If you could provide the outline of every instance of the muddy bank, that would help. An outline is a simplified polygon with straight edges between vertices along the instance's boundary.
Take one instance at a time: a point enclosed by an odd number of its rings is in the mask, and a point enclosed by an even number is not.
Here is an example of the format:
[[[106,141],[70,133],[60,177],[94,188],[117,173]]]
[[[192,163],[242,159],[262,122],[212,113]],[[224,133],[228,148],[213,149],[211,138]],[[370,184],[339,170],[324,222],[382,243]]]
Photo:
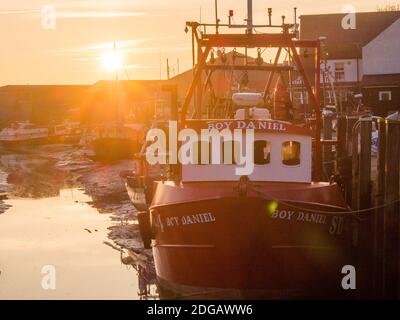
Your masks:
[[[0,214],[4,213],[6,210],[10,208],[10,206],[4,203],[4,200],[6,200],[8,196],[8,194],[11,190],[11,186],[12,185],[8,184],[7,179],[8,174],[0,170]]]

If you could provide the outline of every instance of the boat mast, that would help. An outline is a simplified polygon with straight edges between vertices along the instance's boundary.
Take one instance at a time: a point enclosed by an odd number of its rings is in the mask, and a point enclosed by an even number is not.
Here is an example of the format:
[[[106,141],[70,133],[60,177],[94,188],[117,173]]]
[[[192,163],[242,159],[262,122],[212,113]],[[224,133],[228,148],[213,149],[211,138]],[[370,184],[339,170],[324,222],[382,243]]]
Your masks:
[[[113,46],[113,56],[116,57],[117,57],[117,53],[116,42],[114,39]],[[118,69],[116,66],[115,71],[115,72],[114,76],[116,81],[118,81]]]
[[[215,0],[215,16],[216,26],[215,24],[216,28],[216,34],[220,33],[219,32],[219,23],[220,21],[218,17],[218,0]]]
[[[114,92],[115,90],[114,97],[115,101],[114,101],[116,113],[116,120],[119,125],[123,122],[120,108],[119,99],[119,90],[118,71],[118,66],[115,66],[114,79]],[[114,41],[113,44],[113,55],[115,59],[117,56],[117,48],[116,41]]]
[[[316,123],[315,130],[315,166],[314,180],[319,181],[321,173],[322,161],[321,122],[320,97],[320,70],[321,44],[319,39],[309,40],[298,39],[297,24],[297,11],[295,11],[295,23],[291,24],[285,23],[285,17],[282,15],[282,23],[275,25],[271,22],[272,9],[268,7],[268,12],[269,24],[263,25],[253,24],[253,0],[247,0],[247,15],[246,24],[232,24],[230,18],[228,24],[222,24],[218,19],[218,26],[214,23],[200,23],[193,21],[187,21],[185,31],[189,33],[189,26],[192,31],[192,35],[193,57],[197,48],[197,63],[193,69],[193,79],[182,105],[181,116],[181,127],[185,124],[187,113],[194,99],[194,109],[198,110],[201,100],[196,102],[196,93],[202,82],[202,78],[203,72],[207,72],[208,76],[213,70],[226,68],[226,66],[213,66],[207,63],[208,56],[213,53],[214,48],[277,48],[276,62],[272,65],[262,66],[255,66],[256,70],[263,70],[270,71],[270,75],[277,71],[290,71],[291,66],[286,66],[278,65],[278,61],[280,53],[284,48],[288,48],[290,57],[297,69],[298,74],[302,78],[312,106],[315,112]],[[304,50],[309,48],[314,50],[315,55],[314,64],[314,86],[312,86],[312,81],[307,74],[298,50]],[[206,27],[218,28],[218,32],[223,28],[230,28],[245,29],[245,33],[223,33],[215,34],[207,33]],[[253,28],[276,28],[281,29],[281,32],[273,32],[255,33]],[[268,81],[264,92],[268,92],[269,87],[273,77]],[[254,66],[246,65],[243,67],[249,71]],[[233,12],[229,11],[229,17],[232,17]]]

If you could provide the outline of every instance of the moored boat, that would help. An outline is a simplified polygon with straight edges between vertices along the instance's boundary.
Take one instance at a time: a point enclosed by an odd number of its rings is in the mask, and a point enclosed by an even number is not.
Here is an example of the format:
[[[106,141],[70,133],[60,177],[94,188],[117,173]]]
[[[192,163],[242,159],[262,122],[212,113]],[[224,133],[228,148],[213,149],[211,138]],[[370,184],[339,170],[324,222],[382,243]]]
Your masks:
[[[0,144],[6,147],[14,147],[26,145],[48,144],[53,143],[77,143],[81,136],[81,131],[78,124],[67,123],[55,125],[43,126],[36,125],[28,121],[22,121],[20,122],[16,122],[5,128],[0,131]]]
[[[130,159],[134,158],[135,154],[139,152],[143,141],[144,133],[144,126],[137,124],[125,124],[121,125],[108,125],[100,126],[95,129],[95,136],[92,142],[93,149],[95,154],[95,158],[104,161],[112,161],[124,159]]]
[[[32,144],[43,143],[47,141],[49,136],[49,132],[48,128],[44,127],[37,126],[33,124],[28,121],[22,122],[16,122],[5,128],[0,131],[0,143],[5,146],[10,146],[24,144]]]
[[[159,180],[150,180],[152,192],[147,198],[147,208],[139,216],[140,229],[146,247],[152,247],[159,284],[166,290],[185,296],[215,295],[226,298],[260,297],[269,298],[326,298],[351,296],[352,292],[344,290],[342,268],[347,265],[357,265],[358,225],[336,182],[321,182],[321,114],[319,98],[319,60],[315,64],[315,84],[313,89],[304,70],[296,48],[313,48],[318,56],[320,48],[318,41],[310,40],[301,42],[296,37],[296,32],[288,32],[294,25],[283,24],[278,26],[269,25],[265,27],[279,27],[284,31],[280,34],[253,34],[252,19],[248,19],[245,35],[199,32],[209,26],[191,22],[186,23],[198,40],[198,61],[191,86],[183,104],[179,123],[169,127],[168,138],[148,134],[148,141],[165,141],[168,146],[164,151],[160,148],[147,147],[141,168],[146,168],[151,152],[157,149],[157,156],[167,153],[166,165],[168,174]],[[258,66],[240,66],[237,70],[254,69],[272,72],[294,71],[291,66],[279,66],[277,62],[282,47],[286,47],[297,67],[297,71],[302,78],[315,113],[315,126],[312,130],[301,123],[294,124],[281,118],[287,113],[277,112],[277,104],[272,107],[267,105],[273,74],[268,77],[265,92],[224,92],[224,109],[214,112],[218,105],[209,108],[218,118],[199,116],[204,108],[198,98],[194,105],[196,119],[187,119],[186,115],[195,91],[202,92],[201,80],[203,72],[207,71],[207,84],[216,69],[234,70],[236,65],[211,65],[206,61],[214,47],[279,47],[274,66],[264,66],[261,56],[262,49],[258,49]],[[140,169],[130,176],[135,181],[147,182],[148,170]],[[185,158],[188,151],[190,160],[176,164],[172,160]],[[291,104],[281,101],[282,108]],[[176,127],[182,130],[178,133],[173,131]],[[190,134],[201,138],[193,140]],[[249,163],[250,170],[237,170],[246,168]],[[214,91],[211,96],[216,101]]]
[[[287,123],[272,120],[262,121],[252,119],[253,124],[265,123],[267,127],[283,129],[283,133],[266,129],[256,130],[254,151],[255,171],[249,176],[235,176],[235,165],[182,165],[182,179],[176,180],[157,181],[149,211],[154,235],[153,250],[157,273],[161,282],[173,289],[195,292],[207,288],[212,291],[218,290],[237,291],[244,295],[250,295],[257,291],[262,291],[273,297],[302,297],[311,293],[340,291],[341,267],[352,261],[349,254],[352,244],[351,216],[347,214],[348,208],[335,183],[311,182],[311,132]],[[188,127],[206,128],[219,122],[205,120],[188,122]],[[227,119],[233,128],[241,125],[241,121]],[[270,142],[267,153],[265,142]]]

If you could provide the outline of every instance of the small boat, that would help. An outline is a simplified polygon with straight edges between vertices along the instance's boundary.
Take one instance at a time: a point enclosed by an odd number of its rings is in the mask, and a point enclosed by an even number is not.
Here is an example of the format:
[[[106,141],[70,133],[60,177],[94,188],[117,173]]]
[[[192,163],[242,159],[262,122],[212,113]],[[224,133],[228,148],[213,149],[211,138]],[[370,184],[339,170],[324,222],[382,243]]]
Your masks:
[[[44,126],[39,126],[27,121],[13,123],[9,126],[0,131],[0,144],[6,147],[9,147],[25,145],[50,144],[55,143],[75,143],[79,142],[81,135],[79,124],[69,123],[67,122],[63,124]]]
[[[28,121],[24,121],[22,122],[16,122],[5,128],[0,131],[0,143],[5,146],[10,146],[24,144],[33,144],[44,143],[48,141],[49,134],[49,130],[47,127],[43,127],[35,125]]]
[[[139,152],[144,138],[144,126],[137,124],[126,124],[122,125],[108,125],[100,126],[95,128],[94,139],[92,140],[92,144],[96,159],[104,161],[113,161],[125,159],[130,159],[134,158],[135,154]]]
[[[128,195],[130,199],[136,210],[140,212],[148,210],[149,196],[150,198],[152,194],[148,187],[147,189],[145,183],[137,175],[135,170],[129,170],[120,172],[120,178],[124,181]]]
[[[49,127],[49,138],[50,142],[54,143],[75,144],[79,143],[82,136],[82,131],[79,123],[65,122],[65,123],[52,126]]]

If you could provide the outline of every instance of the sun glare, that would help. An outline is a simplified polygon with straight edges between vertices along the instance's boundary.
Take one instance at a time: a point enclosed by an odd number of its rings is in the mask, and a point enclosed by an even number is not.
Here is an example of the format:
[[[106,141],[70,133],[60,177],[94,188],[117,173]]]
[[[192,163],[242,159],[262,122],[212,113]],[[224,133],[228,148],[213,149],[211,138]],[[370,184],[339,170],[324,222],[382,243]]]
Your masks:
[[[105,54],[102,58],[102,62],[105,68],[109,71],[115,71],[121,67],[121,58],[118,54],[114,52],[112,52]]]

